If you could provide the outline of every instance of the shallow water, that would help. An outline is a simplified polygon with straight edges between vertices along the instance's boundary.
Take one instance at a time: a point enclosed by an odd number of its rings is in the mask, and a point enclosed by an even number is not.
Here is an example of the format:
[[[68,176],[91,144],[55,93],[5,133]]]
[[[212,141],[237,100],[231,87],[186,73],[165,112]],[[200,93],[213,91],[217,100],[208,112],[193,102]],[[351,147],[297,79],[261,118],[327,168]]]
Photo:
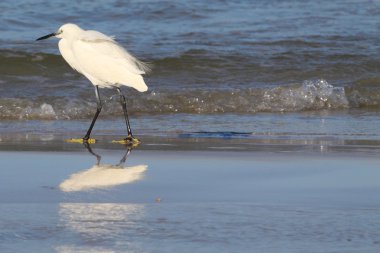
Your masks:
[[[158,151],[132,151],[124,164],[120,162],[126,151],[113,151],[93,148],[93,152],[101,156],[100,161],[84,149],[80,152],[0,152],[1,163],[0,180],[0,252],[170,252],[176,250],[183,252],[249,252],[253,250],[269,252],[287,251],[292,252],[377,252],[380,243],[379,224],[379,161],[377,157],[365,157],[358,153],[335,155],[317,155],[289,153],[249,153]]]
[[[233,251],[244,252],[260,251],[271,252],[363,252],[376,253],[379,246],[379,216],[378,209],[324,209],[314,210],[302,207],[272,206],[236,203],[168,204],[111,204],[89,203],[64,203],[62,204],[10,204],[0,205],[1,223],[5,223],[6,227],[0,235],[2,243],[0,247],[1,252],[170,252],[174,251],[189,252],[229,252]]]
[[[276,1],[182,1],[82,1],[74,5],[69,1],[4,1],[0,2],[0,111],[0,252],[289,252],[378,252],[380,243],[379,162],[380,48],[379,25],[380,1]],[[145,78],[150,90],[144,94],[125,88],[133,132],[142,140],[142,145],[131,153],[124,164],[125,147],[109,143],[114,139],[125,137],[125,124],[114,90],[100,90],[105,107],[92,133],[100,141],[92,146],[100,161],[81,145],[64,143],[63,139],[83,137],[96,106],[93,88],[87,80],[69,68],[58,53],[56,39],[35,43],[36,38],[55,31],[61,24],[71,22],[115,36],[118,42],[139,58],[154,64],[153,72]]]
[[[3,22],[0,52],[0,129],[2,141],[15,133],[23,135],[25,139],[34,134],[52,140],[58,135],[66,138],[82,137],[96,108],[93,88],[87,80],[69,68],[59,54],[56,39],[35,43],[35,38],[55,30],[63,23],[75,22],[87,29],[96,29],[117,37],[118,41],[141,59],[151,62],[154,66],[153,72],[145,78],[150,90],[144,94],[130,89],[125,89],[134,134],[140,136],[166,136],[186,138],[229,138],[302,141],[318,145],[322,142],[342,145],[353,141],[378,141],[378,134],[380,97],[378,20],[379,4],[375,1],[348,1],[334,0],[327,3],[318,1],[246,1],[232,2],[172,1],[168,2],[144,1],[94,1],[73,6],[64,0],[52,3],[26,1],[1,1],[0,7],[3,11],[0,18]],[[121,108],[113,90],[100,90],[105,107],[93,132],[96,138],[106,135],[125,135]],[[43,12],[44,22],[39,21]]]
[[[353,110],[343,114],[339,111],[329,111],[297,113],[259,113],[251,115],[235,114],[211,115],[175,114],[143,116],[136,116],[131,118],[131,125],[135,136],[141,139],[142,143],[141,148],[148,149],[161,144],[177,147],[186,146],[190,149],[218,148],[225,151],[227,147],[234,147],[243,150],[266,150],[270,145],[275,149],[283,150],[300,147],[323,152],[328,151],[335,147],[348,148],[355,146],[356,149],[379,150],[380,146],[380,135],[379,131],[380,115],[377,111],[369,111]],[[53,147],[60,142],[64,147],[63,139],[83,137],[91,121],[87,120],[4,120],[0,122],[0,148],[8,150],[12,144],[17,150],[22,149],[30,145],[42,148],[47,145]],[[111,118],[101,114],[93,130],[93,137],[99,141],[99,145],[108,145],[109,141],[125,138],[126,134],[126,127],[121,113],[117,118]]]

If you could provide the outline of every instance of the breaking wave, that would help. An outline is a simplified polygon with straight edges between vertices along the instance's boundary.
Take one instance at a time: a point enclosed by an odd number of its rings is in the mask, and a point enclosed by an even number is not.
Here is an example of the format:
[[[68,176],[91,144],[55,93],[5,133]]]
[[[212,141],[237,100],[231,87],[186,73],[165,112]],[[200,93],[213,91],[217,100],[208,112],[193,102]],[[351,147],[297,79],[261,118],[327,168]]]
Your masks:
[[[328,110],[336,110],[353,108],[376,107],[380,106],[380,91],[352,86],[348,87],[336,87],[323,80],[308,81],[301,84],[296,84],[271,88],[223,89],[210,90],[200,89],[166,90],[152,90],[145,93],[135,92],[128,100],[128,109],[131,114],[153,115],[175,113],[203,114],[226,113],[249,114],[260,112],[294,112]],[[47,97],[0,98],[0,119],[87,119],[93,116],[96,107],[95,98],[89,96],[81,97]],[[107,117],[122,116],[121,107],[118,103],[117,95],[105,99],[103,115]]]

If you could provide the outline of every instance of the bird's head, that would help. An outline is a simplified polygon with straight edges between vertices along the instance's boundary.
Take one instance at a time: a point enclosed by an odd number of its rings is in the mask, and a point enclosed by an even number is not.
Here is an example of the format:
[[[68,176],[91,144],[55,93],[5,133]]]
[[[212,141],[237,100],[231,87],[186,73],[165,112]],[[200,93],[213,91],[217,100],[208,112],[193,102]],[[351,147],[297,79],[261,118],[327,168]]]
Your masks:
[[[69,39],[74,37],[83,30],[78,26],[75,24],[68,23],[63,25],[55,32],[41,37],[35,40],[42,40],[47,39],[51,37],[54,37],[62,39],[63,38]]]

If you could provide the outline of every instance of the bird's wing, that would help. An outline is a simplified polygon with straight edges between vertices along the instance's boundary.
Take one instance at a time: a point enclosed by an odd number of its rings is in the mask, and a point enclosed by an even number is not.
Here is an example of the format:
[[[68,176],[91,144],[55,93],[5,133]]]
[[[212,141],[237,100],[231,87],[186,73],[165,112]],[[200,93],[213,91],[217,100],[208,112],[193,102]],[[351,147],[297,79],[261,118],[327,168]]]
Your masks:
[[[114,39],[114,37],[106,35],[97,31],[88,30],[83,33],[79,39],[79,41],[86,42],[99,54],[107,55],[108,57],[120,60],[126,62],[126,68],[128,65],[128,70],[134,73],[139,74],[144,74],[150,71],[148,64],[140,61],[133,56],[126,50],[119,45]]]
[[[145,91],[148,89],[141,75],[145,73],[144,65],[131,55],[108,36],[94,31],[86,31],[81,39],[73,41],[71,45],[75,59],[84,75],[85,75],[96,85],[101,85],[102,83],[110,85],[123,84],[134,88],[140,91]]]
[[[88,30],[84,32],[79,39],[84,41],[91,42],[100,42],[104,41],[115,42],[114,37],[115,36],[108,36],[100,32],[93,30]]]

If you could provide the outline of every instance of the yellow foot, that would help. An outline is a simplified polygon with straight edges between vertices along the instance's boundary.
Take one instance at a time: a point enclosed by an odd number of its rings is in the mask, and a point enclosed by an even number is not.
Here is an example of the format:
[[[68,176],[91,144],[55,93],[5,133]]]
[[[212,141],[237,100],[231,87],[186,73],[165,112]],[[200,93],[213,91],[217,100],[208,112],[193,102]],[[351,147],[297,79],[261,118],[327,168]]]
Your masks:
[[[91,138],[87,140],[85,140],[82,138],[77,139],[71,138],[70,139],[66,139],[65,142],[72,143],[87,143],[92,144],[96,143],[96,139]]]
[[[128,137],[122,140],[113,140],[112,143],[116,143],[125,145],[132,146],[134,147],[139,145],[142,142],[139,139],[132,136],[128,136]]]

